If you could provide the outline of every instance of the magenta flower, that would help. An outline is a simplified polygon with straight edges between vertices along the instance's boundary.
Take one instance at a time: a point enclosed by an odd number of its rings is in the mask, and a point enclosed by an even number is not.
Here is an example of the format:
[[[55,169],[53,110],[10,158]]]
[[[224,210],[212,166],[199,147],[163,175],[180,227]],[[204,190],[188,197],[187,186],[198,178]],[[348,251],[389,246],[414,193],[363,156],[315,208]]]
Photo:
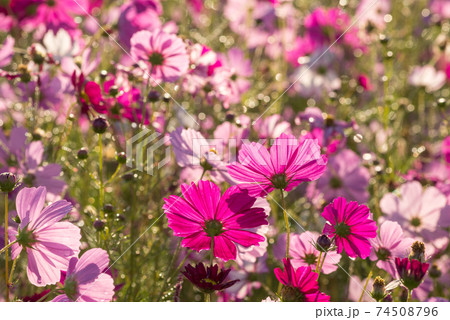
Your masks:
[[[376,238],[369,240],[372,246],[372,250],[370,256],[370,260],[374,261],[378,260],[377,264],[378,268],[385,270],[394,278],[396,275],[396,271],[394,258],[398,257],[403,258],[408,256],[411,246],[415,239],[403,236],[403,231],[399,224],[395,222],[387,220],[380,225],[379,234]]]
[[[294,136],[282,133],[275,141],[269,152],[262,144],[253,142],[249,144],[244,144],[239,152],[239,163],[235,162],[228,166],[228,171],[231,177],[240,182],[239,187],[248,191],[250,195],[265,197],[275,189],[291,190],[302,182],[316,180],[323,174],[326,169],[327,157],[320,154],[320,148],[316,140],[309,139],[300,144]]]
[[[377,237],[377,227],[375,221],[371,220],[371,214],[368,207],[364,205],[360,205],[356,202],[348,202],[344,197],[340,197],[333,200],[333,202],[326,206],[323,211],[322,216],[327,222],[323,229],[323,233],[329,235],[330,238],[335,238],[337,252],[340,253],[344,250],[350,258],[354,258],[359,257],[363,259],[367,258],[370,254],[371,250],[371,244],[369,239]]]
[[[401,259],[397,257],[395,261],[396,268],[402,282],[410,291],[416,288],[421,284],[424,277],[429,267],[429,264],[420,262],[419,260],[406,258]]]
[[[51,302],[69,302],[73,301],[80,302],[106,302],[112,300],[114,293],[114,287],[113,278],[108,274],[102,271],[109,266],[109,257],[106,251],[98,248],[87,250],[79,259],[76,257],[71,258],[64,284],[64,293],[55,297]]]
[[[302,233],[299,235],[295,234],[291,235],[290,242],[290,250],[291,262],[294,267],[297,268],[304,266],[309,266],[315,270],[320,252],[315,248],[315,242],[321,234],[307,231]],[[337,265],[341,259],[341,255],[334,251],[329,251],[326,256],[323,265],[321,273],[326,274],[332,273],[337,270]]]
[[[192,182],[190,186],[186,184],[181,185],[183,197],[173,196],[164,199],[163,209],[167,215],[169,222],[169,226],[173,231],[175,236],[184,238],[181,243],[182,247],[187,247],[197,251],[213,248],[215,257],[225,260],[236,259],[237,254],[236,243],[245,247],[257,246],[266,239],[262,236],[248,229],[268,224],[264,208],[254,207],[256,198],[249,196],[234,185],[221,196],[220,188],[212,182],[200,180],[197,185]]]
[[[39,0],[17,0],[12,2],[11,6],[13,11],[24,18],[21,22],[24,26],[35,28],[39,26],[44,26],[48,30],[52,30],[55,34],[61,28],[72,32],[78,27],[73,17],[73,16],[86,14],[82,8],[88,9],[87,2],[86,0],[79,0],[78,3],[72,0],[55,0],[51,1]]]
[[[79,251],[81,234],[79,228],[72,224],[66,221],[60,222],[72,209],[72,205],[68,202],[64,200],[59,200],[43,209],[47,191],[45,187],[37,188],[24,188],[18,194],[16,200],[16,208],[18,216],[20,220],[18,231],[13,233],[11,237],[13,241],[17,240],[17,243],[12,246],[12,259],[16,259],[22,250],[25,249],[28,257],[28,264],[27,273],[29,281],[34,285],[39,286],[45,286],[51,284],[55,284],[60,278],[60,271],[64,270],[68,267],[70,258],[78,255]]]
[[[318,274],[312,271],[310,267],[303,266],[296,269],[291,265],[290,259],[283,259],[285,269],[284,271],[279,268],[275,268],[274,272],[277,278],[284,286],[281,292],[282,300],[285,302],[325,302],[330,301],[330,297],[319,291],[318,278]]]
[[[145,31],[140,31],[134,34],[131,39],[131,54],[133,58],[144,63],[149,71],[151,77],[156,81],[161,81],[174,82],[188,70],[189,60],[184,42],[175,35],[166,33],[162,30],[158,30],[153,32]]]

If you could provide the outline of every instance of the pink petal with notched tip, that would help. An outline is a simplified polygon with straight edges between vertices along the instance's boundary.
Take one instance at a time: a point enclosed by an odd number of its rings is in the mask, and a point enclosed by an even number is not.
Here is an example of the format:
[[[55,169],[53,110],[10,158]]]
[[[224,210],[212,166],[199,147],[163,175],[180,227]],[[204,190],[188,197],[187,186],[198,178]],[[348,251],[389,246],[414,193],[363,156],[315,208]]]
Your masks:
[[[21,220],[20,226],[23,228],[28,225],[31,221],[35,221],[39,216],[44,205],[45,201],[46,194],[46,190],[43,186],[38,188],[25,188],[20,191],[17,196],[16,201],[16,210],[18,215]]]
[[[108,267],[109,263],[109,257],[106,251],[98,248],[94,248],[87,251],[83,254],[76,264],[73,272],[77,281],[79,285],[91,283],[93,281]]]

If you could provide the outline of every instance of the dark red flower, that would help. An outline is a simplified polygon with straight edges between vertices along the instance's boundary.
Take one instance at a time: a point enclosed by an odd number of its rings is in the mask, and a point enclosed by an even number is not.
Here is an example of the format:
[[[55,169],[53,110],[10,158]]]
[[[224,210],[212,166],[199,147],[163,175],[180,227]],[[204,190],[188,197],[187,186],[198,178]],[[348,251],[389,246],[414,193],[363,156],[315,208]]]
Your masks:
[[[414,259],[405,258],[401,259],[397,257],[395,260],[396,269],[404,286],[411,290],[415,289],[421,284],[424,277],[429,267],[429,263],[423,263],[418,260]]]
[[[240,280],[234,280],[226,282],[225,281],[231,269],[224,269],[219,272],[219,268],[217,264],[216,264],[211,267],[206,267],[201,262],[194,267],[188,264],[185,268],[185,271],[181,272],[184,276],[194,284],[197,288],[206,293],[211,293],[215,291],[220,291],[230,287]]]

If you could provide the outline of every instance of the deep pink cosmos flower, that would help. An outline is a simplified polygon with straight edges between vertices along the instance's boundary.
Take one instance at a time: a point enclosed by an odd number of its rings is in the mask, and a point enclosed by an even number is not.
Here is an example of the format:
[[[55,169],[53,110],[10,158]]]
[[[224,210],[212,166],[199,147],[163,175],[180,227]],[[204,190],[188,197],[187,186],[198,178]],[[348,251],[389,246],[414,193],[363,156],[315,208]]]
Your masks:
[[[429,263],[423,263],[418,260],[414,259],[404,258],[403,259],[396,257],[395,262],[396,268],[402,282],[410,291],[416,288],[421,284],[424,277],[429,267]]]
[[[239,162],[235,162],[228,166],[228,171],[232,178],[240,182],[239,187],[248,191],[250,195],[264,197],[275,189],[291,190],[302,182],[316,180],[323,174],[326,169],[327,157],[320,154],[320,148],[316,140],[309,139],[300,144],[294,136],[282,133],[275,141],[269,152],[262,144],[253,142],[242,146],[238,156]]]
[[[104,302],[111,301],[114,294],[114,284],[111,275],[103,272],[109,265],[109,257],[106,251],[98,248],[87,250],[79,259],[76,257],[71,258],[64,283],[64,293],[55,297],[51,302],[69,302],[73,301],[82,302]]]
[[[166,33],[162,30],[158,30],[153,32],[145,31],[140,31],[134,34],[130,41],[131,43],[131,56],[138,61],[142,61],[147,68],[152,78],[156,81],[163,81],[172,82],[176,80],[186,72],[188,68],[189,60],[184,42],[175,35]]]
[[[38,188],[24,188],[18,194],[16,200],[16,208],[20,223],[17,232],[14,231],[11,237],[12,241],[17,240],[17,243],[12,245],[12,259],[16,259],[22,250],[25,249],[28,257],[28,264],[27,273],[29,281],[34,285],[39,286],[45,286],[51,284],[55,284],[60,278],[60,271],[64,270],[68,267],[70,258],[78,255],[80,246],[80,240],[81,236],[79,228],[69,222],[60,222],[72,209],[72,205],[68,202],[64,200],[59,200],[44,208],[44,204],[46,197],[46,188],[40,187]]]
[[[338,253],[345,251],[349,257],[354,258],[359,257],[363,259],[367,258],[370,254],[371,250],[371,245],[369,239],[377,237],[377,227],[375,221],[371,220],[371,214],[368,207],[364,205],[360,205],[356,202],[349,202],[344,198],[340,197],[333,200],[333,202],[326,206],[323,211],[322,216],[327,222],[323,229],[323,233],[329,235],[330,238],[335,237],[335,241]]]
[[[318,278],[318,274],[312,271],[311,267],[307,267],[303,266],[296,269],[291,265],[290,259],[283,259],[285,269],[284,271],[279,268],[275,268],[274,272],[277,278],[284,286],[281,292],[282,300],[285,302],[325,302],[330,301],[330,297],[319,291]]]
[[[181,185],[183,197],[173,196],[164,199],[165,203],[163,207],[169,221],[169,226],[173,231],[175,236],[184,238],[180,244],[184,247],[188,247],[197,251],[210,249],[213,245],[214,256],[225,260],[236,259],[237,254],[236,243],[245,247],[256,246],[265,239],[263,236],[248,230],[259,226],[268,224],[265,213],[263,208],[253,207],[256,199],[247,195],[235,186],[228,189],[222,196],[219,187],[212,182],[200,180],[197,185],[194,183]]]
[[[386,220],[386,221],[382,223],[379,229],[379,235],[375,238],[370,240],[372,247],[372,251],[369,258],[373,261],[378,260],[377,265],[380,269],[386,270],[392,277],[396,277],[396,272],[394,258],[398,257],[403,258],[408,256],[411,246],[415,239],[403,236],[403,231],[399,224],[395,222]]]
[[[11,7],[14,12],[19,16],[22,25],[33,28],[40,26],[44,26],[48,30],[52,30],[55,34],[61,28],[66,30],[72,32],[78,27],[74,19],[74,15],[85,15],[86,13],[83,9],[88,10],[89,6],[86,0],[79,0],[76,2],[72,0],[17,0],[12,2]]]

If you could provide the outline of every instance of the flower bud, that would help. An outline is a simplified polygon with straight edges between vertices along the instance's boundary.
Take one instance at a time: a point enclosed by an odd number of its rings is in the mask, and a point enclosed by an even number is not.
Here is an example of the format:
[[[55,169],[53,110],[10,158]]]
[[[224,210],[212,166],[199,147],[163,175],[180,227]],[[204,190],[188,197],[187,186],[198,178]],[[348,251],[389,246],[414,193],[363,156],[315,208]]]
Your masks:
[[[225,117],[225,120],[229,122],[233,122],[235,118],[235,115],[233,113],[229,112],[228,112]]]
[[[17,187],[18,183],[18,182],[15,175],[14,174],[9,172],[5,172],[0,174],[0,190],[5,193],[9,193],[11,192]]]
[[[163,96],[163,101],[167,103],[168,102],[170,101],[171,97],[168,93],[165,93]]]
[[[103,80],[104,79],[107,77],[108,73],[106,70],[101,70],[100,72],[100,76]]]
[[[159,92],[155,90],[151,90],[148,94],[147,98],[149,102],[155,102],[159,101],[160,97],[160,93]]]
[[[119,88],[115,85],[114,85],[109,88],[109,92],[108,92],[110,96],[114,97],[117,96],[118,92],[119,94]]]
[[[327,235],[323,234],[324,235],[319,236],[316,242],[316,246],[317,250],[323,252],[327,252],[331,245],[331,241],[330,239]]]
[[[442,274],[441,270],[439,269],[437,265],[433,264],[429,270],[429,276],[434,279],[439,278]]]
[[[116,159],[119,164],[125,164],[127,160],[126,154],[123,152],[121,152],[116,155]]]
[[[385,280],[378,276],[374,279],[373,285],[373,289],[371,293],[372,298],[376,300],[378,302],[382,301],[385,297]]]
[[[437,104],[439,108],[444,108],[446,104],[446,100],[444,98],[440,98],[437,100]]]
[[[105,133],[107,128],[108,128],[108,123],[104,118],[98,117],[93,122],[93,129],[95,133],[101,134]]]
[[[104,212],[109,214],[114,212],[114,206],[111,204],[106,204],[103,206],[103,210]]]
[[[423,262],[425,261],[425,245],[423,242],[419,241],[415,241],[412,245],[411,248],[411,252],[409,256],[410,261],[412,259],[420,260],[418,261]]]
[[[83,148],[81,148],[77,153],[77,158],[80,160],[84,160],[88,158],[88,153],[87,149]]]
[[[98,231],[102,231],[104,229],[105,225],[105,223],[103,221],[99,220],[95,220],[93,224],[94,228]]]
[[[390,39],[385,35],[384,34],[380,34],[379,36],[379,40],[381,44],[386,45],[389,41]]]

